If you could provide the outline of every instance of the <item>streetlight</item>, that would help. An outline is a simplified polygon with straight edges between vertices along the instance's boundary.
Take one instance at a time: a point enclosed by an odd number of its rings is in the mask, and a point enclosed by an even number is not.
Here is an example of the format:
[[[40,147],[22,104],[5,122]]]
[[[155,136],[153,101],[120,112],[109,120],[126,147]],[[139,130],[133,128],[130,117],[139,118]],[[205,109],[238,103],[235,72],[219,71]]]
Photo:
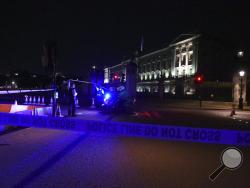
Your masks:
[[[243,88],[243,78],[245,74],[245,72],[243,71],[239,71],[240,81],[240,92],[239,105],[239,109],[243,110],[243,100],[242,96]]]

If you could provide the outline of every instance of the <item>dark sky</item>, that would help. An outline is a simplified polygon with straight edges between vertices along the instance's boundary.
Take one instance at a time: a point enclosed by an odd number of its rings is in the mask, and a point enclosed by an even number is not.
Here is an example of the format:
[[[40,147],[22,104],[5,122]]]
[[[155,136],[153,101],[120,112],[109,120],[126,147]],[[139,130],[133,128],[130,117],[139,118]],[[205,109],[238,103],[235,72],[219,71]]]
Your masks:
[[[153,1],[148,4],[146,0],[141,2],[129,1],[124,2],[118,1],[111,2],[107,1],[103,1],[88,3],[88,1],[78,1],[70,0],[66,1],[44,0],[20,0],[18,1],[7,1],[1,2],[0,9],[0,60],[1,68],[0,72],[4,72],[16,68],[28,70],[34,72],[42,72],[41,55],[41,46],[45,41],[55,39],[58,43],[58,64],[59,70],[68,73],[84,74],[91,65],[110,65],[118,63],[121,59],[126,58],[139,46],[141,35],[144,35],[144,50],[149,51],[164,47],[171,41],[181,33],[200,32],[208,32],[227,37],[238,42],[240,47],[242,45],[248,46],[250,41],[249,37],[250,29],[249,15],[250,5],[247,1],[205,1],[182,1],[178,0],[168,1]]]

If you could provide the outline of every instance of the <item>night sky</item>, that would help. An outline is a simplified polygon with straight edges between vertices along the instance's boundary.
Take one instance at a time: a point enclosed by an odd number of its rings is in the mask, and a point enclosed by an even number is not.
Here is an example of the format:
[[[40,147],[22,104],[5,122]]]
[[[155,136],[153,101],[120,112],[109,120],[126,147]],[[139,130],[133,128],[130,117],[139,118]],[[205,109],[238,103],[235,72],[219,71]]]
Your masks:
[[[166,1],[152,1],[152,3],[147,3],[147,1],[123,3],[119,1],[104,1],[89,3],[83,0],[79,1],[29,0],[17,1],[7,1],[1,2],[0,9],[0,60],[1,68],[0,73],[16,69],[26,70],[37,73],[42,73],[43,71],[41,60],[41,45],[48,40],[57,40],[58,44],[58,57],[57,61],[59,71],[66,73],[84,74],[93,65],[101,66],[106,65],[113,65],[119,63],[122,59],[127,58],[139,47],[142,34],[144,39],[144,49],[149,52],[166,46],[176,37],[182,33],[189,33],[206,32],[230,38],[230,40],[237,41],[239,48],[247,48],[250,41],[249,35],[250,31],[249,22],[250,3],[238,1],[205,1]]]

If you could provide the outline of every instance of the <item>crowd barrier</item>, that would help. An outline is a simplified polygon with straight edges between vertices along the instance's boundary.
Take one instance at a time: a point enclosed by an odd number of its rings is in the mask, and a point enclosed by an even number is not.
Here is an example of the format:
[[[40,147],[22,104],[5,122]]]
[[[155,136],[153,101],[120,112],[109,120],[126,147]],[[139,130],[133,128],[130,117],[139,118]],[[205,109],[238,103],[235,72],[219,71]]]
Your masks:
[[[52,115],[52,107],[45,107],[29,105],[25,105],[9,104],[0,104],[0,112],[4,112],[8,114],[10,113],[19,114],[31,115],[42,116],[48,116]],[[9,129],[10,128],[11,128],[10,126],[2,124],[0,124],[0,133]]]

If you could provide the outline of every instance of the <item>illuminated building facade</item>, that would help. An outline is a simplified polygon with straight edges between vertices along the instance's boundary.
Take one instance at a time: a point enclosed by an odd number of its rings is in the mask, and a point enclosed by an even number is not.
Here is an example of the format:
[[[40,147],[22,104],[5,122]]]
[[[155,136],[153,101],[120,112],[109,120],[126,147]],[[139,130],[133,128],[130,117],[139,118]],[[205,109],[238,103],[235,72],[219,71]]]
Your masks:
[[[233,53],[230,47],[216,39],[207,37],[199,34],[182,34],[173,41],[165,48],[145,54],[139,54],[136,60],[137,66],[137,93],[160,93],[181,96],[195,95],[197,86],[194,82],[194,78],[196,74],[203,74],[205,81],[203,85],[202,83],[206,95],[210,97],[217,95],[215,89],[218,85],[228,91],[228,89],[231,97],[232,92],[232,88],[230,84],[232,83],[232,78],[231,74],[233,70]],[[105,75],[105,83],[112,82],[113,78],[112,75],[116,72],[126,72],[126,65],[130,60],[126,60],[115,66],[104,69]]]
[[[164,93],[176,94],[176,92],[179,94],[194,94],[195,89],[192,81],[194,76],[197,71],[198,49],[198,44],[197,40],[199,37],[199,35],[181,35],[175,40],[167,47],[142,56],[138,57],[138,73],[137,92],[159,92],[161,86]],[[178,88],[182,86],[182,89]]]

